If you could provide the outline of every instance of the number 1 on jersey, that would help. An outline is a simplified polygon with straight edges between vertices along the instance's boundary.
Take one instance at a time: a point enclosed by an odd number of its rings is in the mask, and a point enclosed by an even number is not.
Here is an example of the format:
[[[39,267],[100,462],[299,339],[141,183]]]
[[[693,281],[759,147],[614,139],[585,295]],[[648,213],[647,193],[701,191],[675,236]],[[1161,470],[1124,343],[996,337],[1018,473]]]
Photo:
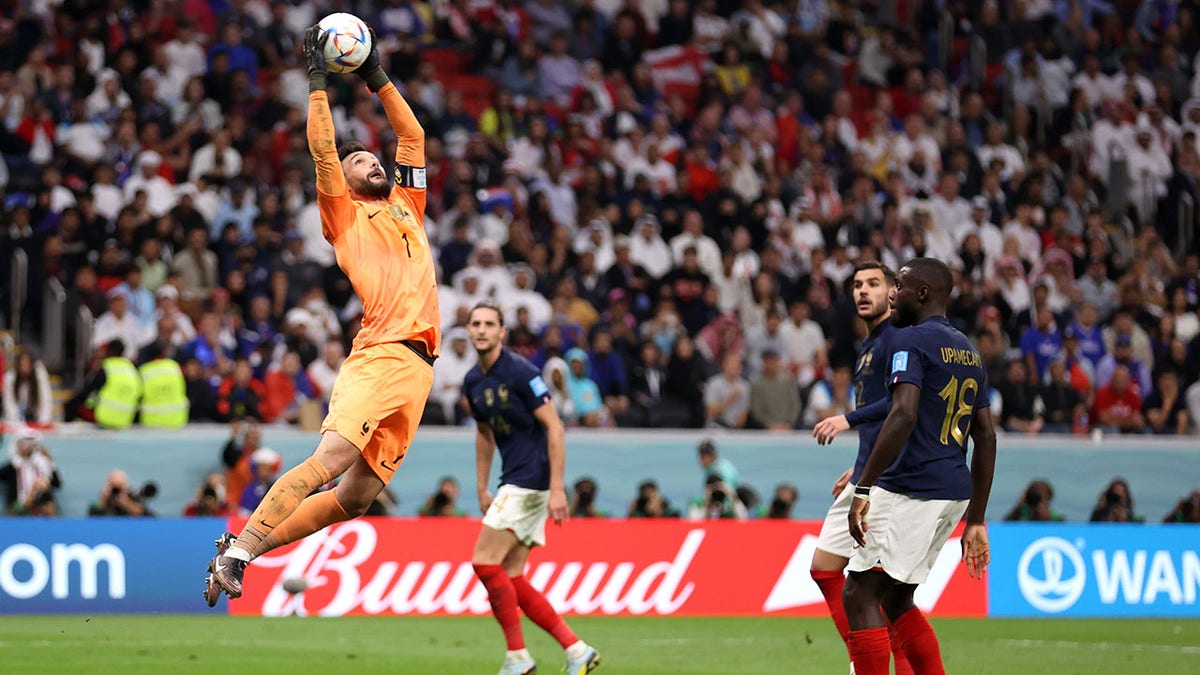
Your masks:
[[[978,394],[978,382],[973,378],[966,378],[963,382],[960,389],[958,377],[951,377],[950,381],[938,394],[946,403],[946,413],[941,429],[940,440],[942,444],[948,445],[951,437],[959,447],[965,448],[965,440],[970,427],[970,418],[964,428],[960,428],[961,420],[972,413]],[[968,401],[968,391],[973,394]]]
[[[411,254],[411,249],[409,241],[406,233],[402,233],[402,238],[404,241],[406,248],[407,255],[411,259],[412,255]]]

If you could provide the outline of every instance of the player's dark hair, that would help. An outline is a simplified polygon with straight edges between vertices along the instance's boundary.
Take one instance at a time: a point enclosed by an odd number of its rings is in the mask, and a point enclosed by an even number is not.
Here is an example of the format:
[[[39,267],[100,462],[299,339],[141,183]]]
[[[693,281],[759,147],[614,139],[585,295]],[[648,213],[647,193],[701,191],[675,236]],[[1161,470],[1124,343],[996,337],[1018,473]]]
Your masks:
[[[475,311],[481,309],[489,309],[495,311],[498,317],[499,324],[502,328],[505,325],[503,312],[498,304],[490,300],[481,300],[474,305],[468,314],[469,318]]]
[[[355,141],[349,141],[338,147],[338,153],[339,161],[343,160],[350,155],[356,152],[362,151],[366,151],[365,147],[361,142]]]
[[[947,301],[953,288],[953,277],[948,266],[943,262],[937,259],[924,257],[908,261],[905,265],[909,270],[909,274],[917,279],[920,283],[928,286],[934,297],[939,299],[943,302]]]
[[[895,286],[895,272],[886,265],[876,260],[867,260],[859,263],[855,267],[851,278],[861,271],[872,270],[880,270],[883,274],[888,285]]]

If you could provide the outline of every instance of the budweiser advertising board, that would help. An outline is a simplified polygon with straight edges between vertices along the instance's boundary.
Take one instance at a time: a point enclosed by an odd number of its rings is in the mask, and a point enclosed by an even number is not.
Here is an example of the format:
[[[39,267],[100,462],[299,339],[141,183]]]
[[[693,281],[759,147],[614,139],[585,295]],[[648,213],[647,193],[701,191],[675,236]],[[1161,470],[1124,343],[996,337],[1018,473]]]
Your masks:
[[[560,528],[548,525],[549,546],[533,550],[526,575],[534,586],[544,591],[557,610],[576,615],[792,616],[823,615],[827,609],[808,571],[820,526],[818,521],[573,520]],[[483,615],[490,611],[486,593],[474,575],[469,559],[479,526],[477,519],[407,519],[379,518],[344,522],[258,559],[246,571],[244,597],[229,604],[233,615]],[[982,616],[986,615],[986,582],[970,579],[960,562],[957,532],[944,549],[928,581],[916,595],[920,607],[939,616]],[[285,579],[305,578],[309,588],[296,596],[284,591]]]

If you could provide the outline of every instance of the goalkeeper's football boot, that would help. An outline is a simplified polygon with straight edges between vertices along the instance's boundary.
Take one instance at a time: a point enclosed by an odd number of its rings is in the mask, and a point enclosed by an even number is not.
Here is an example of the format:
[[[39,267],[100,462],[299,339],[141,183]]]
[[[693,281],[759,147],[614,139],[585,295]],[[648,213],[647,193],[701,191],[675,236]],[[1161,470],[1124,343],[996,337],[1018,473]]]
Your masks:
[[[600,664],[600,656],[597,650],[589,646],[584,654],[576,659],[568,658],[563,669],[568,675],[585,675],[596,669]]]
[[[531,658],[514,658],[508,655],[503,663],[499,671],[498,675],[531,675],[535,673],[537,669],[536,664]]]
[[[230,532],[225,532],[215,542],[217,552],[209,563],[204,596],[207,603],[210,607],[214,607],[223,591],[231,598],[240,597],[242,592],[242,578],[247,562],[224,555],[236,540],[236,536]]]

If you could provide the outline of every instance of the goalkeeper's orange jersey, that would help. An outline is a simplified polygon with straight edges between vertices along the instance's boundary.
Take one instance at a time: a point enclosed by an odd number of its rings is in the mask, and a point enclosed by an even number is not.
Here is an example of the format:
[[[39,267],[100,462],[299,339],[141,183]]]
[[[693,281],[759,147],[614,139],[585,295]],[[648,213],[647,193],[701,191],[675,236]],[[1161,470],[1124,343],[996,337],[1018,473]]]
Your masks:
[[[337,154],[335,135],[325,91],[311,92],[307,134],[317,173],[317,199],[324,236],[333,245],[339,267],[347,274],[363,306],[362,326],[352,345],[357,350],[377,344],[410,340],[424,342],[428,356],[438,356],[441,336],[440,319],[434,262],[422,220],[426,202],[424,131],[395,86],[389,83],[378,94],[397,139],[393,187],[386,202],[352,200]]]

